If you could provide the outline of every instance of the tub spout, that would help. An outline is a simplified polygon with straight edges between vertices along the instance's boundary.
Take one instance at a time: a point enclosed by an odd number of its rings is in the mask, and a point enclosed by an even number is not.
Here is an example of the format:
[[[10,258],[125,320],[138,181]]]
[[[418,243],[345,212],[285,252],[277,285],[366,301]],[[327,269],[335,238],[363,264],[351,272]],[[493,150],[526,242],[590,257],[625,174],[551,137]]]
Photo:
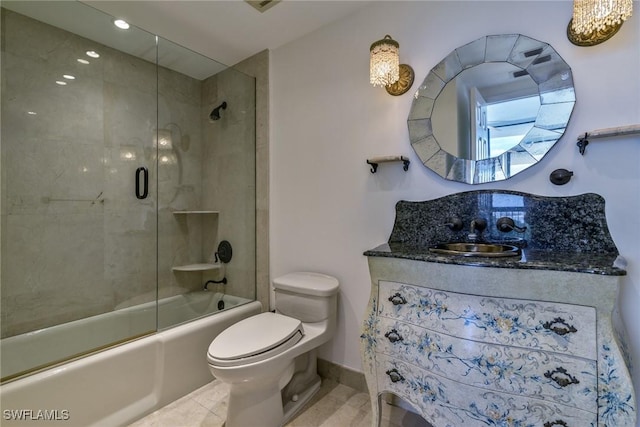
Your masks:
[[[208,280],[204,285],[203,290],[206,291],[208,290],[208,285],[211,284],[227,284],[227,280],[226,277],[222,277],[224,278],[218,281],[212,280]]]

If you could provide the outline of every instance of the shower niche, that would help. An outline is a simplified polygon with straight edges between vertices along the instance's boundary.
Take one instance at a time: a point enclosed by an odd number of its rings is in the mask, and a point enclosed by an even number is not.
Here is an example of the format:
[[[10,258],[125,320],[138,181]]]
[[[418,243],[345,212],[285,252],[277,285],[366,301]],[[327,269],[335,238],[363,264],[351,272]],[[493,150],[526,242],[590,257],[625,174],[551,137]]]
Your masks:
[[[174,211],[173,214],[178,224],[179,228],[186,240],[186,246],[183,252],[185,253],[184,259],[177,259],[176,264],[171,268],[175,272],[202,272],[220,269],[220,264],[216,259],[215,253],[216,249],[218,220],[219,212],[211,210],[186,210],[184,211]]]

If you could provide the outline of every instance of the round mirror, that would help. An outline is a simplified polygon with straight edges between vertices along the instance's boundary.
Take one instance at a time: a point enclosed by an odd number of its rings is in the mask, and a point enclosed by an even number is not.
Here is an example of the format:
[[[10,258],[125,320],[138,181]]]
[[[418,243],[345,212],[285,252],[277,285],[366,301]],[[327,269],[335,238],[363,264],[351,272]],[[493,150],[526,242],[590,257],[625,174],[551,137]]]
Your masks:
[[[416,93],[408,119],[408,126],[411,145],[426,166],[446,179],[473,184],[492,182],[506,179],[539,162],[563,134],[574,107],[575,99],[571,69],[550,45],[522,35],[509,34],[482,37],[455,50],[431,70]]]

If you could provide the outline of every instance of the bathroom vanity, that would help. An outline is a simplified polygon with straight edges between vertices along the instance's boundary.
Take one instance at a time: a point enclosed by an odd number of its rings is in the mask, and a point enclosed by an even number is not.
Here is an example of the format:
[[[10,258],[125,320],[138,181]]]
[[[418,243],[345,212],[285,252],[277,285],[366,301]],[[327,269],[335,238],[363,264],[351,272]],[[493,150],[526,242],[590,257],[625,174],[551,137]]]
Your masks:
[[[387,391],[403,399],[435,427],[482,426],[636,426],[635,396],[629,373],[630,360],[625,345],[625,333],[616,308],[621,279],[626,273],[607,229],[602,198],[593,194],[562,198],[548,198],[513,192],[471,191],[427,202],[398,202],[395,226],[388,243],[366,252],[371,275],[371,293],[361,340],[365,374],[373,407],[373,426],[379,425],[380,394]],[[486,218],[488,226],[477,238],[489,242],[508,242],[522,246],[518,256],[492,257],[442,254],[428,250],[437,243],[467,240],[472,219]],[[495,219],[507,215],[514,217],[520,231],[499,232]],[[455,216],[466,226],[453,231],[451,217]]]

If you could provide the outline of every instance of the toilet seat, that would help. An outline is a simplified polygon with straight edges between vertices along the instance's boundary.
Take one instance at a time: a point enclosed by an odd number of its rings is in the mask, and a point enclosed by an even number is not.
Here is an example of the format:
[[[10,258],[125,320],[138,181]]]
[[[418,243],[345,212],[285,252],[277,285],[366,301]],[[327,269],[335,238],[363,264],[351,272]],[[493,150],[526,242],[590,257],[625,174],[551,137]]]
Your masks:
[[[218,335],[209,346],[207,356],[208,362],[213,365],[222,367],[243,365],[267,359],[292,347],[300,341],[305,334],[300,320],[272,312],[266,312],[245,319],[231,326]]]

